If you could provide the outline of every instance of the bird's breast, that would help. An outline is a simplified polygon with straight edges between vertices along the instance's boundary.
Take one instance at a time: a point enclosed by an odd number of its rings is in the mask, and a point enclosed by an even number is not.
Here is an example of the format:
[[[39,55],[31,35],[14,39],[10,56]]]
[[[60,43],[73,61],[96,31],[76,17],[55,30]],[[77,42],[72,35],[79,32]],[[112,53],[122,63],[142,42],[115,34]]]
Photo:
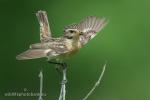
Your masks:
[[[66,42],[66,46],[69,52],[66,54],[69,56],[74,54],[79,51],[79,50],[81,47],[81,43],[78,41],[67,40]]]
[[[82,48],[81,47],[81,43],[78,41],[66,40],[66,43],[65,43],[68,50],[70,51],[74,50]]]

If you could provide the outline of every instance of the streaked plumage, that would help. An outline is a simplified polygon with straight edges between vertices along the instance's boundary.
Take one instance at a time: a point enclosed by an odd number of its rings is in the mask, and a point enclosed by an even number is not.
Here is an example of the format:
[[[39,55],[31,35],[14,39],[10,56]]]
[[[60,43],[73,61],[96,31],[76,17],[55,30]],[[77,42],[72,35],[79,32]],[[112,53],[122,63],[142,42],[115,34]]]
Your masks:
[[[88,41],[95,37],[96,33],[100,31],[107,23],[106,19],[103,17],[100,18],[95,16],[90,16],[88,17],[79,23],[70,25],[65,27],[65,30],[76,30],[80,31],[80,41],[82,45],[86,44]]]
[[[49,40],[49,38],[53,37],[51,36],[51,32],[48,20],[47,13],[44,11],[38,11],[38,13],[36,13],[36,15],[38,19],[40,26],[40,38],[41,42],[43,42],[47,40]]]
[[[50,60],[52,59],[56,59],[57,60],[62,59],[67,56],[69,56],[75,53],[84,45],[95,36],[97,32],[98,32],[105,26],[107,22],[105,18],[101,18],[93,16],[90,16],[78,23],[69,25],[64,28],[64,32],[62,36],[58,38],[53,38],[51,32],[48,21],[47,15],[45,11],[38,11],[37,14],[36,13],[40,26],[40,38],[41,42],[40,43],[32,44],[30,45],[30,49],[22,53],[16,57],[19,60],[34,59],[39,58],[46,57]]]

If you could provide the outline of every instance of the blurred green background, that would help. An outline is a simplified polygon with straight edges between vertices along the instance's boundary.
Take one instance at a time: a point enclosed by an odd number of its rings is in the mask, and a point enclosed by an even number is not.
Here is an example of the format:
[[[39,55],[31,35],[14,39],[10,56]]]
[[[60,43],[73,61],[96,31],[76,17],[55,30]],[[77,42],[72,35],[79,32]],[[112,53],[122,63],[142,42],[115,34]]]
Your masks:
[[[39,97],[8,97],[4,96],[4,93],[9,92],[23,92],[24,88],[26,88],[28,92],[39,92],[39,80],[38,76],[40,69],[43,69],[44,75],[44,90],[42,90],[48,94],[43,100],[57,100],[59,95],[61,77],[54,68],[54,66],[47,63],[45,58],[33,60],[23,61],[17,61],[15,58],[16,55],[27,49],[31,43],[39,42],[39,25],[35,13],[39,10],[47,10],[52,31],[54,37],[61,36],[64,26],[76,22],[78,22],[85,17],[91,15],[101,16],[105,16],[109,21],[108,25],[92,40],[85,46],[74,56],[68,61],[69,67],[68,72],[67,97],[66,95],[67,100],[81,100],[93,85],[98,78],[106,59],[108,62],[106,71],[101,84],[89,99],[90,100],[150,100],[150,30],[150,1],[148,0],[59,0],[61,1],[53,0],[0,0],[0,72],[0,100],[37,100]]]

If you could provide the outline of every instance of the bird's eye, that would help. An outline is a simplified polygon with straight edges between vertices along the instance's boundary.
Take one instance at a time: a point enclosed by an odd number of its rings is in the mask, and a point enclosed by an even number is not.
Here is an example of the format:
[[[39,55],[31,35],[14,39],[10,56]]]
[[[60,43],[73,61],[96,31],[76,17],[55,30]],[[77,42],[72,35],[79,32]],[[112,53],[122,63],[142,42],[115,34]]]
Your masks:
[[[70,30],[70,33],[74,33],[74,31],[72,30]]]

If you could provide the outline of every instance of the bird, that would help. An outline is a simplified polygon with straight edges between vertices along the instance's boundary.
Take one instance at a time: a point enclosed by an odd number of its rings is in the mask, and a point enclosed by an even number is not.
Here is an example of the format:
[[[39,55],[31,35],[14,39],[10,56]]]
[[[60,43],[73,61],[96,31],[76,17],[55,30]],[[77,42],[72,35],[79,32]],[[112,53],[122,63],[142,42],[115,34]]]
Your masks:
[[[97,33],[101,31],[102,29],[108,22],[105,17],[89,16],[80,21],[81,22],[71,24],[64,27],[64,30],[62,36],[56,38],[52,37],[52,33],[50,28],[48,19],[47,12],[41,10],[36,13],[40,27],[40,42],[38,43],[31,44],[29,47],[29,49],[18,55],[16,57],[17,60],[24,60],[35,59],[40,58],[47,57],[49,62],[51,63],[58,64],[62,64],[64,65],[66,63],[62,63],[65,59],[75,54],[86,44],[97,35]]]

